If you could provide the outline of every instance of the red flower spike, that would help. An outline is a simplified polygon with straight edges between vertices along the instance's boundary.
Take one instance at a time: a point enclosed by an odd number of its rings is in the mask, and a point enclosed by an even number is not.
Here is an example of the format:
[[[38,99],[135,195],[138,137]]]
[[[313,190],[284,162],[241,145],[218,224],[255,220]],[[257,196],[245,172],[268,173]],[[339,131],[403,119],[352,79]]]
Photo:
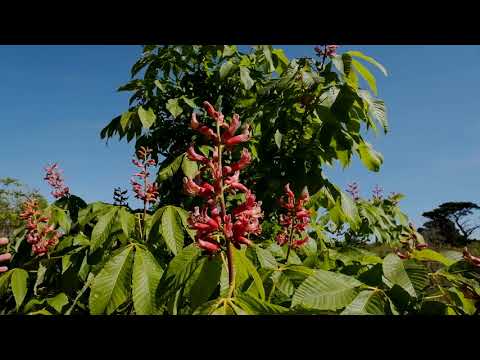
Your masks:
[[[145,205],[155,203],[159,195],[158,190],[158,183],[149,183],[148,178],[150,174],[148,168],[156,165],[156,160],[148,158],[151,156],[152,150],[148,148],[141,146],[137,152],[137,159],[132,159],[132,163],[141,170],[139,172],[135,173],[130,182],[135,193],[135,198],[143,201]],[[135,178],[139,178],[144,184],[140,184]]]
[[[281,246],[287,243],[291,244],[291,248],[297,248],[305,244],[308,240],[308,236],[303,236],[302,234],[306,229],[310,222],[310,211],[304,208],[304,205],[309,199],[308,189],[305,188],[296,201],[295,196],[288,183],[284,187],[285,195],[278,200],[280,204],[287,212],[279,215],[279,222],[283,228],[276,238],[278,244]],[[287,234],[291,234],[291,239],[287,238]]]
[[[249,151],[244,148],[238,162],[231,164],[222,164],[220,160],[219,147],[215,147],[210,157],[204,157],[194,152],[193,146],[188,152],[189,159],[205,164],[200,169],[200,173],[195,181],[185,178],[184,183],[185,192],[191,195],[203,197],[206,201],[206,207],[201,211],[197,208],[190,214],[189,224],[192,228],[197,230],[196,241],[200,248],[211,253],[221,250],[221,244],[212,238],[222,238],[232,242],[235,247],[239,248],[243,245],[252,245],[249,235],[257,235],[261,233],[260,220],[263,216],[261,209],[261,202],[256,202],[255,197],[247,187],[239,182],[240,171],[250,164],[251,158]],[[226,150],[231,151],[235,145],[250,139],[249,125],[245,126],[241,134],[235,137],[235,133],[240,127],[241,123],[238,114],[233,115],[230,124],[226,124],[224,115],[218,111],[208,102],[204,102],[204,107],[209,117],[216,121],[218,128],[224,132],[218,134],[212,129],[198,121],[196,115],[192,114],[191,128],[205,135],[217,145],[220,139]],[[231,214],[227,213],[221,200],[225,189],[232,192],[241,191],[245,193],[246,201],[233,209]],[[208,182],[203,180],[208,178]]]

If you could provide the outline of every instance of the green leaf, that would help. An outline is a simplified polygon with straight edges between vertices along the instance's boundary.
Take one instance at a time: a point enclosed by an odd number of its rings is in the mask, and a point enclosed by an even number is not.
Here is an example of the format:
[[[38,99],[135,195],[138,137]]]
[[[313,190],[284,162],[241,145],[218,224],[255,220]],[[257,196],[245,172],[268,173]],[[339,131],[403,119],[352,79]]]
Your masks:
[[[38,268],[37,273],[36,280],[34,286],[34,295],[36,296],[38,295],[37,290],[38,292],[38,286],[42,284],[44,280],[46,271],[47,271],[47,267],[40,263]]]
[[[187,98],[186,96],[182,96],[182,99],[187,105],[193,109],[195,109],[197,107],[195,103],[192,99]]]
[[[218,256],[212,259],[204,258],[200,267],[198,276],[196,278],[190,290],[191,307],[195,309],[204,302],[208,301],[219,283],[222,269],[222,259]]]
[[[384,66],[371,57],[364,55],[362,52],[358,51],[348,51],[347,53],[351,55],[352,56],[360,58],[372,64],[382,71],[382,72],[385,76],[389,76],[388,75],[387,71]]]
[[[342,308],[351,303],[358,293],[357,287],[363,284],[352,277],[337,273],[321,270],[316,270],[314,274],[307,278],[297,289],[292,299],[292,307],[299,305],[308,308],[312,308],[320,310],[336,310]]]
[[[445,265],[445,266],[449,266],[455,263],[455,261],[446,257],[439,253],[431,249],[424,249],[420,251],[413,251],[412,256],[412,258],[422,261],[432,261],[439,262]]]
[[[34,298],[30,300],[24,305],[23,310],[24,313],[28,313],[32,311],[37,305],[41,305],[44,304],[47,299],[36,299]]]
[[[55,206],[52,206],[52,214],[54,222],[59,224],[62,229],[67,233],[70,231],[71,225],[71,221],[68,216],[65,210],[62,209]]]
[[[255,267],[245,254],[245,249],[241,250],[234,250],[234,261],[238,270],[243,269],[253,278],[254,285],[257,292],[261,299],[265,301],[265,292],[262,280]]]
[[[237,295],[233,300],[240,308],[244,310],[250,315],[277,315],[289,313],[290,309],[262,300],[245,293]]]
[[[289,277],[285,272],[275,272],[272,276],[272,281],[273,281],[276,288],[282,292],[285,296],[290,297],[294,294],[295,289],[295,285]]]
[[[477,310],[475,305],[475,301],[471,299],[465,298],[463,292],[458,289],[454,287],[452,287],[448,289],[449,292],[453,297],[457,305],[457,307],[461,308],[467,315],[473,315],[475,314]]]
[[[424,286],[428,279],[427,271],[425,267],[411,262],[403,261],[395,254],[389,254],[384,258],[383,267],[384,277],[391,283],[388,285],[398,285],[408,293],[411,297],[418,297],[418,293]]]
[[[246,90],[247,90],[251,89],[254,84],[254,82],[250,76],[250,72],[248,68],[241,66],[240,69],[240,78],[242,83]]]
[[[385,315],[385,300],[384,296],[381,291],[370,290],[366,290],[359,293],[355,299],[349,304],[341,314],[342,315]]]
[[[281,132],[277,129],[275,133],[274,138],[276,144],[279,150],[281,148],[281,144],[283,136]]]
[[[221,65],[219,73],[221,81],[222,80],[229,76],[232,72],[237,66],[230,61],[226,61],[226,62]]]
[[[199,170],[198,171],[198,167],[197,162],[189,160],[187,156],[184,156],[181,167],[183,172],[186,176],[190,178],[194,178],[197,174]]]
[[[61,313],[63,307],[69,303],[69,300],[66,294],[62,293],[60,293],[55,296],[55,297],[47,299],[47,303],[52,307],[59,313]]]
[[[19,310],[28,291],[27,284],[28,276],[29,278],[28,272],[20,268],[16,268],[11,271],[11,279],[10,283],[16,304],[16,310]]]
[[[266,60],[268,63],[270,67],[270,72],[274,72],[275,71],[275,67],[273,63],[272,57],[272,53],[271,46],[269,45],[262,45],[261,47]]]
[[[355,203],[352,199],[350,199],[352,198],[342,191],[341,192],[341,207],[343,212],[346,217],[347,221],[353,225],[355,225],[352,227],[358,226],[360,219],[357,207]]]
[[[157,179],[158,182],[161,182],[171,177],[179,170],[182,163],[183,162],[184,154],[180,154],[172,163],[163,168],[158,172]]]
[[[372,91],[375,95],[378,95],[378,92],[375,78],[371,72],[364,66],[361,63],[354,59],[352,59],[352,64],[357,72],[362,76],[368,84]]]
[[[64,274],[72,264],[71,257],[72,256],[68,254],[63,256],[62,257],[62,272],[60,273]]]
[[[180,252],[183,247],[184,241],[184,233],[182,228],[179,222],[179,216],[174,206],[166,206],[162,216],[162,220],[161,224],[162,230],[162,235],[168,248],[176,255]]]
[[[125,237],[129,238],[131,234],[135,227],[135,221],[136,219],[134,215],[128,211],[125,207],[121,207],[119,211],[118,212],[119,217],[118,219],[120,222]]]
[[[143,127],[148,129],[152,126],[156,119],[156,115],[154,114],[153,109],[149,108],[146,111],[141,105],[138,109],[138,114]]]
[[[169,99],[166,105],[167,110],[171,113],[174,118],[176,118],[181,114],[183,113],[183,110],[181,106],[179,105],[178,98],[173,98],[175,99]]]
[[[255,248],[256,254],[262,268],[273,270],[279,269],[278,268],[278,264],[271,252],[265,249],[264,249],[257,245]]]
[[[110,233],[115,222],[118,209],[117,207],[112,207],[108,212],[99,218],[97,223],[94,227],[92,232],[90,245],[92,253],[103,245],[110,235]]]
[[[163,302],[170,294],[174,293],[185,284],[196,270],[201,254],[200,249],[195,244],[191,244],[186,247],[173,258],[170,262],[160,281],[160,284],[157,291],[157,295]]]
[[[126,111],[128,112],[125,112],[121,115],[120,122],[121,127],[124,132],[126,131],[131,117],[134,113],[130,111]]]
[[[184,209],[179,207],[175,207],[175,209],[177,212],[180,218],[185,231],[187,231],[187,232],[192,240],[196,239],[195,238],[195,230],[193,230],[191,229],[189,224],[188,223],[188,219],[190,216],[189,212],[188,212]]]
[[[0,276],[0,296],[5,296],[7,292],[9,283],[10,283],[9,281],[13,272],[14,271],[9,271],[1,275]]]
[[[94,315],[103,314],[105,311],[108,315],[112,313],[129,298],[130,294],[131,279],[132,273],[132,246],[127,246],[108,261],[100,272],[93,281],[89,301],[90,312]]]
[[[358,146],[357,150],[359,155],[362,162],[369,170],[377,172],[379,171],[380,167],[383,162],[383,158],[381,154],[377,152],[367,143],[363,143]]]
[[[134,258],[132,282],[132,291],[134,308],[137,315],[148,315],[156,313],[155,297],[157,288],[163,273],[163,270],[154,257],[149,251],[137,245]]]

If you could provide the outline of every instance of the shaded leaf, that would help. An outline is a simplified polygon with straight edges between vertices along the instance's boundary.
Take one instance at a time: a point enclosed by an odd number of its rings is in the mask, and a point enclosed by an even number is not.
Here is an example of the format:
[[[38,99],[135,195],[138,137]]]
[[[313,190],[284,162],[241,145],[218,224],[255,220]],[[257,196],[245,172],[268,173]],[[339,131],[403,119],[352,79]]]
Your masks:
[[[181,165],[183,160],[184,154],[181,154],[174,160],[168,165],[164,167],[158,172],[157,179],[158,182],[161,182],[173,176],[179,169]]]

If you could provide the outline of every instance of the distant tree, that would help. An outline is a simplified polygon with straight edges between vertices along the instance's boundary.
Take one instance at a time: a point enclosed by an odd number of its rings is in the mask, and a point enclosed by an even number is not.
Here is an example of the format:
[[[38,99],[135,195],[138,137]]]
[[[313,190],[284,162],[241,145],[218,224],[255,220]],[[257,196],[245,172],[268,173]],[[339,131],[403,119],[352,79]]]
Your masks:
[[[477,204],[470,202],[447,202],[432,210],[421,214],[430,220],[424,224],[422,229],[420,229],[423,235],[433,242],[443,242],[455,245],[461,245],[473,240],[471,237],[476,229],[480,228],[480,225],[472,224],[468,217],[472,215],[474,211],[480,209]]]
[[[35,190],[29,190],[26,186],[16,179],[6,177],[4,178],[0,178],[0,237],[8,237],[12,235],[13,230],[19,226],[20,222],[19,215],[23,202],[29,198],[34,197],[38,199],[41,207],[45,207],[48,201]]]

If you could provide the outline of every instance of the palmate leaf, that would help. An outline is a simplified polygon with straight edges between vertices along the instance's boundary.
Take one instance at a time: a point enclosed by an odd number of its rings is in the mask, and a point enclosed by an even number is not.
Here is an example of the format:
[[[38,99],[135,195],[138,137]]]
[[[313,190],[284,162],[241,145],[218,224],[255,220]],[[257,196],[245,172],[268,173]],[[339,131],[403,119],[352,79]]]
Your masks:
[[[192,277],[194,281],[189,290],[189,295],[192,308],[194,309],[208,300],[216,288],[219,284],[222,267],[222,259],[218,256],[213,258],[203,258],[200,262],[199,268]]]
[[[235,249],[233,257],[236,267],[237,272],[244,270],[248,275],[252,277],[255,288],[260,298],[263,300],[265,299],[265,292],[262,280],[255,267],[246,255],[245,250],[246,249],[238,250]]]
[[[256,247],[255,245],[255,251],[259,262],[261,267],[266,269],[275,270],[278,268],[278,264],[271,252],[265,249],[264,249],[257,245]]]
[[[176,255],[183,248],[184,240],[184,233],[183,229],[181,225],[181,221],[175,207],[171,206],[166,206],[163,212],[161,223],[162,233],[163,238],[168,248]]]
[[[428,282],[428,274],[427,270],[423,265],[417,264],[411,261],[402,261],[396,254],[389,254],[384,258],[383,265],[383,271],[385,277],[389,283],[388,285],[398,285],[412,297],[418,297],[420,292]]]
[[[122,230],[126,238],[127,237],[128,238],[134,229],[135,227],[135,215],[134,215],[128,211],[125,207],[121,207],[119,211],[118,212],[118,219],[121,225]]]
[[[105,313],[111,314],[121,305],[127,300],[130,295],[132,268],[132,246],[127,246],[108,261],[100,272],[93,281],[89,301],[89,306],[91,314],[96,315]]]
[[[299,306],[321,310],[336,310],[344,307],[351,303],[356,296],[358,292],[357,288],[363,284],[352,277],[337,273],[321,270],[316,270],[314,274],[308,277],[297,289],[292,299],[292,308]]]
[[[342,315],[385,315],[385,304],[386,306],[385,295],[380,291],[370,290],[366,290],[359,293],[355,299],[349,304],[341,314]]]
[[[163,272],[163,270],[154,257],[150,252],[142,247],[137,246],[135,252],[133,268],[132,285],[132,293],[135,312],[139,315],[147,315],[156,313],[155,298],[156,290]]]
[[[116,220],[118,209],[117,207],[112,207],[108,212],[100,217],[92,232],[90,245],[92,253],[93,252],[102,246],[104,242],[108,239],[113,226]]]
[[[160,283],[157,289],[157,293],[158,301],[162,303],[167,299],[170,294],[174,293],[183,286],[184,286],[189,279],[198,267],[201,254],[201,251],[194,243],[181,250],[169,263],[160,281]]]

